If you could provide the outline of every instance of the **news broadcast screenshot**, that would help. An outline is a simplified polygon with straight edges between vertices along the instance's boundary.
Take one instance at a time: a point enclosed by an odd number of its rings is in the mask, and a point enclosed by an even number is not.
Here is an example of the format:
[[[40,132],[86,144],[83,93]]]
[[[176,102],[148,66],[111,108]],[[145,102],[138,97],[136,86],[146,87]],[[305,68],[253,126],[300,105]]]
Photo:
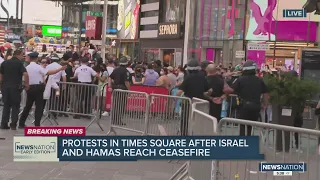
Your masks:
[[[0,180],[320,180],[320,0],[0,0]]]

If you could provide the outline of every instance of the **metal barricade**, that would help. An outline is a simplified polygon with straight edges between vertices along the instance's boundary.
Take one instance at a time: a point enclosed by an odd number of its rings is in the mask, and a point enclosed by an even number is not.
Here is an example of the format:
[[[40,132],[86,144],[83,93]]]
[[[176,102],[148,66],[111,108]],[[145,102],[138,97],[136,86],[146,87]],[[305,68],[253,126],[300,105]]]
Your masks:
[[[227,117],[232,117],[234,118],[238,116],[238,96],[234,94],[230,94],[227,99],[228,106],[228,110]]]
[[[265,162],[272,163],[292,163],[305,162],[307,165],[307,172],[303,173],[297,173],[293,172],[293,176],[287,177],[285,179],[296,180],[316,180],[320,179],[320,161],[319,157],[320,131],[302,128],[293,127],[260,122],[250,121],[231,118],[223,118],[219,123],[219,134],[225,136],[239,135],[240,128],[244,129],[245,133],[251,132],[251,135],[261,136],[273,130],[269,135],[265,135],[265,138],[261,138],[260,143],[260,152],[265,154]],[[219,175],[215,180],[262,180],[277,179],[281,177],[275,177],[272,172],[264,173],[259,172],[258,164],[260,161],[244,161],[218,161],[216,169]]]
[[[196,98],[193,98],[192,101],[193,102],[192,107],[192,116],[189,122],[189,135],[194,136],[213,136],[218,135],[218,124],[217,119],[209,115],[208,116],[209,110],[209,103],[208,101]],[[169,180],[183,180],[187,179],[204,180],[215,179],[216,175],[215,173],[216,161],[191,160],[184,164]]]
[[[57,117],[59,115],[64,116],[73,115],[73,118],[78,119],[91,119],[90,123],[88,123],[87,128],[89,128],[95,122],[100,128],[103,132],[103,129],[99,121],[100,95],[98,86],[93,84],[79,83],[60,82],[58,83],[60,90],[51,89],[50,97],[45,103],[47,113],[44,118],[42,122],[49,121],[54,121],[58,126]]]
[[[147,93],[124,90],[117,89],[112,92],[111,115],[111,121],[110,129],[108,135],[112,133],[117,134],[116,129],[121,130],[128,132],[133,132],[138,134],[145,135],[148,118],[149,102],[149,97]],[[127,135],[132,135],[131,133]]]
[[[151,94],[149,95],[150,105],[148,111],[148,118],[147,125],[146,134],[151,135],[187,135],[187,129],[188,125],[187,124],[191,116],[192,104],[190,99],[185,97],[171,96],[169,95]]]

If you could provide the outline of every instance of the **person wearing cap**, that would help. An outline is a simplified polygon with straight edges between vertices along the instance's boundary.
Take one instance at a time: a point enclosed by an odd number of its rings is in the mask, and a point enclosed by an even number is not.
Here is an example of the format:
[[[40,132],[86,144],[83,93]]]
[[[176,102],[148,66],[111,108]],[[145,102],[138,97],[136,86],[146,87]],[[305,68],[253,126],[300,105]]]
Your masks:
[[[254,121],[258,121],[260,115],[261,109],[265,110],[268,104],[268,90],[266,85],[262,79],[256,76],[256,62],[249,60],[243,64],[242,71],[242,76],[235,80],[235,82],[229,87],[225,86],[224,92],[228,94],[234,93],[238,95],[240,101],[239,106],[239,119],[249,120]],[[252,132],[252,126],[250,126],[240,125],[240,136],[246,136],[244,135],[250,136]],[[261,105],[261,97],[263,94],[263,100]]]
[[[99,81],[100,77],[97,72],[93,70],[94,69],[88,66],[89,60],[89,58],[87,57],[83,57],[81,60],[81,66],[75,70],[74,76],[73,79],[77,78],[78,82],[78,83],[87,84],[92,84],[93,80],[93,77],[97,78]],[[79,89],[78,87],[76,91],[79,91],[80,100],[79,104],[85,103],[85,107],[84,110],[82,106],[81,105],[78,109],[79,113],[84,114],[91,114],[91,98],[93,95],[93,90],[91,86],[81,86]],[[79,115],[75,115],[74,117],[75,119],[79,119],[80,117]],[[82,117],[88,118],[88,116],[84,116]]]
[[[38,58],[39,53],[35,52],[33,52],[28,55],[30,58],[30,63],[26,68],[27,71],[29,76],[29,83],[30,87],[27,91],[27,99],[26,104],[20,118],[19,123],[19,128],[24,128],[26,120],[33,105],[35,102],[35,126],[40,126],[42,116],[43,116],[44,103],[43,94],[45,87],[43,80],[44,77],[48,75],[52,75],[64,70],[65,70],[66,66],[62,66],[59,68],[52,70],[45,69],[40,66],[42,65],[37,64]]]
[[[0,77],[2,97],[4,104],[2,115],[2,119],[0,129],[10,129],[15,130],[17,126],[19,112],[21,99],[21,92],[23,91],[22,80],[24,77],[24,85],[25,89],[29,89],[29,79],[28,74],[21,60],[23,59],[23,51],[19,50],[15,50],[13,54],[13,58],[9,60],[3,62],[0,68]],[[9,127],[8,125],[10,115],[11,110],[11,123]]]
[[[60,95],[59,91],[54,90],[56,89],[51,89],[51,96],[50,107],[49,105],[50,110],[54,110],[52,108],[56,107],[55,108],[59,107],[59,110],[64,111],[66,111],[68,102],[64,101],[66,95],[67,94],[63,93],[62,96],[57,96],[55,95]],[[47,84],[46,86],[53,86],[50,84],[48,84],[48,79],[51,78],[51,83],[57,83],[61,81],[62,78],[62,82],[66,82],[66,74],[65,70],[61,70],[63,71],[60,71],[47,77]],[[59,58],[58,56],[50,56],[50,59],[51,63],[45,68],[48,70],[53,70],[61,68],[62,66],[58,63],[60,59]],[[60,89],[64,90],[66,89],[66,85],[64,83],[63,87],[60,87]],[[56,117],[55,113],[53,113],[54,118]],[[61,114],[63,115],[66,117],[68,116],[65,114]]]
[[[129,90],[130,88],[130,72],[126,69],[128,64],[128,58],[124,56],[120,58],[119,63],[120,66],[114,69],[114,70],[110,75],[108,80],[108,84],[112,86],[107,90],[111,91],[117,89],[125,90]],[[119,94],[115,96],[114,97],[113,102],[117,102],[117,105],[113,105],[112,110],[113,108],[113,112],[111,116],[111,120],[113,124],[121,125],[125,125],[126,124],[122,122],[122,119],[126,105],[127,99],[125,94],[121,95]]]
[[[195,97],[196,98],[205,99],[205,93],[209,90],[209,86],[207,81],[205,77],[200,71],[201,71],[201,67],[198,60],[196,59],[191,59],[188,63],[187,67],[188,73],[185,77],[184,81],[182,83],[179,87],[179,89],[177,93],[177,96],[183,95],[191,99]],[[184,136],[188,135],[188,121],[190,113],[191,108],[190,104],[186,103],[186,104],[181,106],[181,117],[182,121],[180,127],[181,131],[181,135]]]

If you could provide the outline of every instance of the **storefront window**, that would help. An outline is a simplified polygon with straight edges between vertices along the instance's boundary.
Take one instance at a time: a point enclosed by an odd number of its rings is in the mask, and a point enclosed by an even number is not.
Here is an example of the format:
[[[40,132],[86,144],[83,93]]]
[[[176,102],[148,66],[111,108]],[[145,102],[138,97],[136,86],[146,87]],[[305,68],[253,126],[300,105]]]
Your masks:
[[[159,60],[160,50],[158,49],[143,49],[142,51],[144,56],[144,60],[142,61],[147,62],[151,62],[157,60]]]
[[[186,0],[164,0],[163,2],[164,11],[162,19],[163,22],[184,22],[185,18],[185,10]]]

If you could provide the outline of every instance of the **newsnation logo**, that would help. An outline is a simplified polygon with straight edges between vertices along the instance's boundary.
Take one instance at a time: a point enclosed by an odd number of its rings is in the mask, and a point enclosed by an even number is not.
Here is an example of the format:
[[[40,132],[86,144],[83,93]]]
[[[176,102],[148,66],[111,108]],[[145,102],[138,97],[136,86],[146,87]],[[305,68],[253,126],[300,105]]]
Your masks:
[[[16,162],[23,161],[39,161],[54,162],[58,162],[59,160],[57,157],[57,138],[55,137],[45,137],[47,138],[39,137],[14,137],[14,161],[18,161]]]

